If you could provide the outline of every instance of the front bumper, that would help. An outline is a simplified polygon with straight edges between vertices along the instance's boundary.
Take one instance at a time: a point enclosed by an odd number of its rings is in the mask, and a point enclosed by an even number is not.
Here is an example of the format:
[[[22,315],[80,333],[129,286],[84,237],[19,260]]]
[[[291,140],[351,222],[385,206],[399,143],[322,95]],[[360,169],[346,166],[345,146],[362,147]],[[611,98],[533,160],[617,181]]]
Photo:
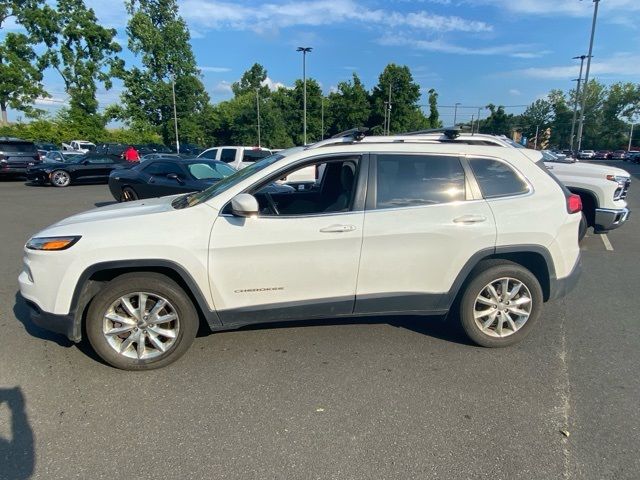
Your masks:
[[[609,209],[599,208],[595,210],[595,221],[594,232],[597,233],[607,233],[605,232],[621,227],[628,219],[631,211],[627,208],[617,209]]]
[[[554,300],[562,297],[574,290],[582,273],[582,258],[579,256],[572,270],[567,277],[559,278],[554,278],[550,279],[549,300]]]
[[[30,313],[30,317],[33,323],[40,327],[53,332],[65,335],[67,338],[76,343],[80,342],[81,338],[80,324],[76,321],[75,316],[71,314],[65,315],[58,315],[43,311],[35,302],[25,299],[25,302],[29,309]]]

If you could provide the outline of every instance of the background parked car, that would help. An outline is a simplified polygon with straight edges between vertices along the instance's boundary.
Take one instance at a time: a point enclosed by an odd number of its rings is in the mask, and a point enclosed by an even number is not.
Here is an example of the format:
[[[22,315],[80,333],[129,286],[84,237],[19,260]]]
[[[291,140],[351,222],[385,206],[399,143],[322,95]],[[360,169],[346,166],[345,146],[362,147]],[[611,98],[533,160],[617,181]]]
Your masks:
[[[12,137],[0,137],[0,177],[17,176],[24,176],[29,166],[40,164],[40,156],[33,142]]]
[[[162,158],[185,159],[191,159],[195,158],[191,155],[184,154],[168,153],[147,153],[149,154],[141,155],[140,162]]]
[[[59,147],[52,143],[44,142],[36,142],[35,145],[38,151],[41,160],[44,160],[44,158],[48,152],[53,151],[59,150]]]
[[[593,150],[582,150],[578,152],[578,158],[581,159],[593,159],[595,156],[595,151]]]
[[[47,163],[27,168],[27,179],[36,184],[50,184],[57,187],[66,187],[73,183],[91,182],[95,183],[108,181],[109,175],[111,171],[117,168],[127,168],[127,163],[117,156],[96,154],[85,154],[69,162],[51,163]]]
[[[95,154],[109,155],[113,155],[122,156],[128,145],[121,143],[102,143],[97,146],[95,150]]]
[[[205,158],[215,160],[219,160],[228,164],[238,170],[251,164],[262,158],[272,155],[272,150],[260,147],[238,146],[221,146],[219,147],[209,148],[198,155],[199,158]]]
[[[222,162],[194,158],[186,159],[165,156],[160,158],[145,161],[125,170],[119,170],[112,172],[108,180],[111,193],[117,201],[128,201],[198,191],[202,190],[237,171]]]
[[[94,143],[84,140],[73,140],[68,143],[62,143],[62,149],[65,151],[78,151],[83,153],[87,153],[96,149],[96,145]]]
[[[614,159],[620,159],[625,160],[626,152],[625,150],[617,150],[613,152],[612,151],[611,158]]]
[[[85,155],[87,155],[80,152],[68,151],[63,151],[55,150],[47,152],[47,153],[42,160],[43,163],[67,163],[72,162]]]
[[[607,150],[601,150],[596,152],[593,158],[596,159],[611,159],[612,157],[612,152],[611,152]]]

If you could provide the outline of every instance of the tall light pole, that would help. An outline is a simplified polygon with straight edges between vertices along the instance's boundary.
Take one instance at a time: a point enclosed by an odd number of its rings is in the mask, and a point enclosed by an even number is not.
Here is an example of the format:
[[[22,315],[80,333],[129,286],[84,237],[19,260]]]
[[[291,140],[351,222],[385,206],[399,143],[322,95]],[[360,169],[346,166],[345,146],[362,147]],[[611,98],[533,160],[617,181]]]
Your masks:
[[[173,106],[174,119],[174,123],[176,142],[176,153],[180,154],[180,147],[178,134],[177,111],[176,105],[175,86],[175,78],[173,73],[171,73],[172,90]]]
[[[324,140],[324,97],[321,91],[321,140]]]
[[[455,127],[457,120],[457,110],[459,105],[460,107],[461,103],[457,102],[459,103],[455,103],[454,108],[454,117],[453,126]]]
[[[631,125],[629,137],[628,151],[630,151],[632,147],[633,133],[634,128],[635,124],[633,123],[631,123]]]
[[[573,115],[572,121],[572,125],[570,137],[570,150],[573,152],[575,136],[575,125],[576,121],[577,111],[578,102],[580,97],[581,85],[583,69],[584,61],[587,56],[582,54],[581,56],[573,57],[573,59],[581,59],[580,67],[580,71],[579,76],[577,80],[577,84],[575,96]]]
[[[479,132],[480,124],[480,120],[482,107],[478,107],[477,125],[476,132],[477,133],[481,133]]]
[[[307,108],[307,102],[306,79],[306,54],[312,52],[312,47],[298,47],[296,51],[302,52],[303,56],[303,144],[306,145],[307,143],[307,116],[306,112]]]
[[[261,147],[261,138],[260,117],[260,110],[259,95],[260,87],[256,88],[256,97],[257,119],[257,125],[258,147]]]
[[[598,9],[600,0],[593,0],[594,6],[594,10],[591,33],[589,50],[587,57],[587,64],[583,89],[581,106],[580,119],[578,129],[578,150],[581,150],[582,142],[584,119],[587,95],[588,91],[588,85],[591,62],[597,17]]]
[[[387,130],[386,134],[390,136],[390,126],[391,114],[392,104],[391,100],[392,90],[392,81],[390,77],[389,89],[388,93],[387,112],[388,110],[387,117]]]

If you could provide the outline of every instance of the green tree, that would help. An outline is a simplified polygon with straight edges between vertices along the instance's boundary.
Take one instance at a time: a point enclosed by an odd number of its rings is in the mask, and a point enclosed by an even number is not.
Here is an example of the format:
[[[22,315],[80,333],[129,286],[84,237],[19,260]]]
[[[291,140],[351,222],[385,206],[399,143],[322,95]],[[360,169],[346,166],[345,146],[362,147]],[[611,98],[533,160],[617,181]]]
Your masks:
[[[614,149],[625,148],[628,144],[628,137],[630,130],[629,123],[633,122],[636,115],[640,114],[640,84],[626,83],[615,83],[608,88],[607,92],[602,104],[601,113],[600,130],[599,134],[601,141],[600,148],[605,148]]]
[[[548,94],[547,99],[551,106],[553,119],[551,123],[551,132],[550,143],[555,146],[567,148],[571,145],[571,131],[573,115],[573,110],[569,105],[567,101],[567,97],[563,91],[559,90],[553,90]],[[570,100],[575,94],[575,90],[569,94]],[[577,125],[574,134],[577,132]]]
[[[111,89],[114,70],[121,64],[116,55],[122,49],[115,40],[116,30],[102,27],[92,9],[86,6],[83,0],[58,0],[55,18],[59,28],[57,38],[45,57],[47,61],[60,75],[64,83],[66,92],[70,98],[69,104],[70,108],[69,112],[71,121],[82,123],[91,122],[96,129],[104,125],[104,119],[98,114],[98,103],[96,95],[98,81],[107,89]]]
[[[490,115],[480,123],[480,132],[497,135],[505,135],[510,136],[514,123],[513,115],[506,113],[503,106],[495,106],[494,104],[490,104],[484,107],[490,111]]]
[[[2,33],[6,20],[12,17],[26,32],[12,32],[4,34],[4,38],[0,43],[0,108],[1,114],[0,123],[8,123],[7,107],[30,114],[36,113],[32,105],[38,97],[48,96],[42,84],[44,66],[34,51],[34,45],[44,41],[48,43],[53,41],[52,35],[55,28],[51,7],[45,4],[43,0],[4,0],[0,5],[0,33]]]
[[[268,86],[264,85],[264,83],[268,76],[267,71],[263,66],[255,62],[250,69],[244,72],[244,73],[239,81],[232,84],[232,92],[237,96],[250,92],[254,93],[258,88],[260,91],[260,96],[267,97],[270,93]]]
[[[429,119],[430,128],[438,128],[443,125],[439,119],[439,112],[437,106],[438,93],[433,88],[428,91],[429,95],[428,100],[430,112]]]
[[[357,74],[353,73],[352,80],[338,83],[337,90],[329,95],[327,105],[325,109],[328,127],[328,134],[332,135],[355,127],[366,126],[371,115],[371,105],[369,95]]]
[[[190,43],[190,34],[185,22],[179,14],[176,0],[126,0],[125,5],[130,16],[127,27],[129,49],[140,58],[142,66],[120,71],[120,75],[124,80],[123,107],[119,113],[120,117],[136,128],[155,127],[167,144],[174,142],[172,84],[175,81],[176,107],[181,140],[206,145],[213,141],[205,135],[209,129],[206,123],[213,113],[209,106],[209,97],[203,86]]]
[[[533,141],[537,132],[540,140],[545,130],[551,127],[551,123],[553,119],[553,112],[551,103],[545,99],[538,99],[530,105],[527,108],[519,117],[516,123],[521,130],[524,136]]]
[[[399,132],[423,129],[429,127],[429,121],[424,115],[419,105],[420,97],[420,86],[414,82],[412,75],[408,67],[389,64],[380,75],[378,84],[374,87],[371,96],[372,110],[370,125],[381,128],[384,123],[385,102],[389,100],[389,91],[391,95],[391,109],[390,132]]]

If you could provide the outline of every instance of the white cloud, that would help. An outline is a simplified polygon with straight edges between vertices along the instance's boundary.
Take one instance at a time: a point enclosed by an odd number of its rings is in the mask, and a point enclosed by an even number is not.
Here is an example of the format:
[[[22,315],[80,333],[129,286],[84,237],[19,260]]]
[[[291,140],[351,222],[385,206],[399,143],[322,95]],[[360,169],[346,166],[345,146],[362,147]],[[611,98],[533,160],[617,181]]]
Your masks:
[[[522,92],[520,90],[513,88],[514,89],[510,89],[508,93],[513,96],[518,96],[522,95]]]
[[[215,85],[212,90],[213,93],[222,94],[227,94],[232,92],[232,83],[225,80],[222,80]]]
[[[486,5],[491,5],[510,12],[514,13],[530,15],[551,16],[557,16],[561,15],[577,17],[590,17],[593,13],[593,3],[589,1],[565,0],[468,0],[465,2],[473,6]],[[611,13],[627,13],[636,11],[640,11],[640,1],[636,0],[607,0],[601,2],[599,8],[604,15]]]
[[[613,56],[606,60],[600,61],[594,60],[591,65],[591,77],[600,75],[603,76],[609,75],[624,76],[640,76],[640,55],[622,55],[618,54]],[[514,73],[533,78],[548,79],[565,79],[576,78],[579,73],[579,63],[569,65],[542,67],[534,67],[515,71]]]
[[[204,72],[221,73],[227,72],[231,71],[231,68],[227,67],[206,66],[198,66],[198,69]]]
[[[266,86],[270,89],[269,90],[273,91],[277,90],[281,88],[288,88],[286,85],[280,82],[277,82],[270,78],[271,77],[265,77],[267,78],[263,81],[261,83],[262,86]]]
[[[461,31],[466,32],[485,32],[492,31],[492,26],[482,21],[470,20],[455,16],[447,16],[432,14],[425,11],[406,13],[380,9],[372,9],[353,0],[327,0],[287,1],[280,3],[264,3],[251,6],[216,0],[184,0],[181,4],[181,15],[192,24],[213,29],[228,29],[260,31],[297,26],[313,26],[332,25],[348,22],[370,25],[410,28],[419,30],[441,32]]]
[[[457,45],[438,39],[434,40],[429,40],[413,38],[401,35],[386,35],[378,40],[379,44],[385,46],[392,46],[409,47],[421,50],[452,54],[489,56],[490,55],[505,55],[512,56],[521,55],[523,50],[529,50],[533,46],[524,44],[510,44],[479,47],[469,47]]]

